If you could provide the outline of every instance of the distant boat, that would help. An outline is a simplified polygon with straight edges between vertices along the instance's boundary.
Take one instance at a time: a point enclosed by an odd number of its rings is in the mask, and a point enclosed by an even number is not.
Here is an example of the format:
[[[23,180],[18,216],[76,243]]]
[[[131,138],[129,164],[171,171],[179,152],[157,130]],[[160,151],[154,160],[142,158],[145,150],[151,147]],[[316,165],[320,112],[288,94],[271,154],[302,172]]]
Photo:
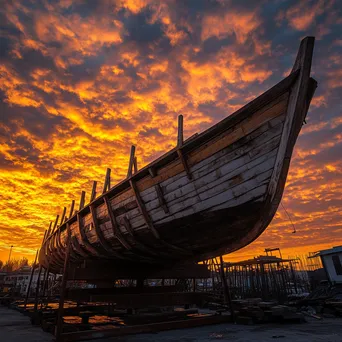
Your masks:
[[[49,230],[44,239],[39,256],[39,263],[53,272],[59,272],[63,266],[67,245],[67,238],[70,233],[70,262],[75,265],[91,259],[94,263],[110,259],[114,265],[140,264],[155,265],[175,264],[187,261],[199,261],[236,251],[250,244],[266,229],[276,212],[282,196],[294,146],[308,111],[317,83],[310,75],[314,38],[306,37],[302,42],[291,74],[273,87],[239,110],[205,131],[183,142],[182,117],[179,118],[178,143],[176,147],[139,171],[134,168],[135,161],[133,148],[127,178],[84,206],[84,196],[78,212],[71,211],[70,219],[62,219],[60,226]]]

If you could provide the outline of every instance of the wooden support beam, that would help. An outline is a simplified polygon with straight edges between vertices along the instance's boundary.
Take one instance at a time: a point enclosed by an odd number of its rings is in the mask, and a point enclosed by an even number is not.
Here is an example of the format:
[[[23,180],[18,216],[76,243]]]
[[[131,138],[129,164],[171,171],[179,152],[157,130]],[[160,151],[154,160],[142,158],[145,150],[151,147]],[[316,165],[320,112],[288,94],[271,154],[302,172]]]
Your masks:
[[[79,211],[83,209],[84,208],[85,200],[85,191],[82,191],[81,194],[80,202],[79,207]]]
[[[132,171],[134,162],[135,154],[135,147],[133,144],[131,147],[130,156],[129,165],[128,167],[127,178],[130,178],[132,175]]]
[[[113,234],[114,236],[120,243],[125,249],[129,250],[132,248],[131,246],[126,240],[120,230],[119,226],[117,222],[113,211],[111,207],[110,202],[107,196],[104,196],[104,202],[106,206],[107,210],[110,220],[112,227]]]
[[[110,190],[111,184],[110,180],[111,170],[110,168],[107,168],[105,179],[104,185],[102,193],[104,193]]]
[[[152,233],[156,239],[158,239],[161,244],[170,249],[175,250],[179,253],[181,253],[187,255],[192,255],[189,252],[181,248],[174,245],[168,243],[161,239],[159,233],[155,228],[151,219],[147,211],[144,203],[141,197],[137,187],[133,180],[131,178],[129,181],[131,188],[132,189],[139,209],[143,217],[148,228]],[[172,258],[172,254],[170,252],[168,256]],[[160,255],[164,254],[161,252],[159,252]]]
[[[138,172],[137,158],[135,155],[134,160],[133,166],[134,172],[134,174]]]
[[[224,264],[222,254],[220,257],[220,269],[221,281],[223,286],[224,292],[224,298],[225,302],[229,307],[231,314],[231,318],[233,322],[235,322],[235,318],[234,309],[232,303],[230,291],[227,281],[226,276],[224,269]]]
[[[32,268],[29,282],[26,294],[24,305],[24,311],[26,308],[28,299],[30,292],[32,281],[34,273],[34,271],[36,267],[37,260],[38,254],[38,249],[37,249],[33,265],[32,264]],[[50,225],[51,227],[51,222]]]
[[[124,259],[119,253],[115,252],[110,244],[109,244],[104,236],[103,232],[100,227],[98,223],[95,209],[93,205],[90,205],[90,211],[97,238],[101,246],[110,256],[114,256],[117,258]]]
[[[89,252],[98,256],[101,256],[101,253],[100,253],[90,244],[85,232],[84,229],[82,222],[82,217],[81,219],[80,213],[77,213],[77,218],[79,231],[81,238],[82,242],[85,247]]]
[[[67,248],[65,257],[64,262],[63,272],[61,286],[59,303],[57,319],[57,323],[55,332],[56,340],[59,341],[61,340],[61,336],[63,331],[63,320],[64,302],[67,280],[69,261],[71,246],[71,233],[70,228],[68,222],[67,225]]]
[[[178,118],[178,128],[177,147],[177,152],[178,156],[180,159],[189,180],[193,179],[192,178],[192,177],[189,166],[187,162],[186,157],[181,148],[182,148],[184,140],[183,133],[183,115],[179,115]]]
[[[148,228],[157,239],[160,239],[160,236],[157,230],[155,229],[153,224],[149,216],[141,197],[136,185],[131,179],[129,182],[134,194],[137,204],[141,213],[144,218],[145,221]]]
[[[69,218],[71,218],[73,216],[74,212],[75,200],[72,200],[69,213]]]
[[[92,192],[91,191],[90,203],[95,200],[96,196],[96,193],[97,181],[93,181]]]
[[[39,271],[37,279],[36,288],[35,296],[34,313],[35,317],[37,315],[38,305],[38,300],[40,285],[40,278],[42,270],[42,265],[39,266]]]
[[[224,323],[229,322],[230,317],[226,315],[211,315],[203,317],[195,318],[169,321],[130,326],[124,326],[117,329],[102,329],[100,332],[92,330],[87,330],[83,331],[66,333],[62,334],[61,342],[65,342],[91,340],[98,338],[106,338],[122,336],[127,335],[134,335],[144,333],[154,333],[165,330],[183,329],[184,328],[186,329],[194,327],[201,327],[205,325],[210,325]]]
[[[192,180],[192,175],[189,166],[187,162],[186,157],[181,149],[178,149],[177,151],[178,157],[179,157],[182,164],[189,180]]]
[[[48,234],[44,236],[44,238],[43,242],[44,242],[46,238],[50,236],[52,225],[52,221],[50,221],[49,227],[47,233]]]
[[[155,185],[155,188],[157,195],[159,203],[159,204],[163,209],[165,213],[169,213],[169,208],[168,210],[167,204],[164,197],[162,189],[159,183]]]
[[[89,254],[83,251],[82,246],[80,245],[76,236],[72,236],[72,240],[71,241],[72,245],[72,249],[76,251],[80,256],[84,258],[88,258],[89,256]]]
[[[59,213],[56,217],[53,228],[52,228],[50,236],[53,234],[57,227],[58,222],[59,218]],[[49,236],[46,236],[46,240],[48,237]]]
[[[49,264],[46,270],[45,268],[43,280],[42,294],[42,297],[46,296],[45,295],[46,286],[46,282],[48,281],[50,269],[50,268]],[[41,303],[41,309],[43,305],[43,300]]]
[[[158,253],[157,253],[149,247],[144,244],[140,242],[131,226],[129,219],[125,216],[124,216],[122,222],[130,236],[134,239],[135,245],[136,248],[141,251],[148,254],[153,256],[156,257],[158,256]],[[140,258],[145,258],[147,257],[143,256],[139,255]],[[147,259],[149,259],[148,256]]]
[[[64,207],[63,210],[60,222],[60,227],[64,222],[64,220],[66,212],[66,207]]]
[[[184,140],[183,135],[183,115],[179,115],[178,118],[178,132],[177,143],[177,147],[180,148],[183,144]]]
[[[155,168],[153,167],[149,167],[148,171],[149,171],[150,176],[153,178],[157,176],[157,173]]]

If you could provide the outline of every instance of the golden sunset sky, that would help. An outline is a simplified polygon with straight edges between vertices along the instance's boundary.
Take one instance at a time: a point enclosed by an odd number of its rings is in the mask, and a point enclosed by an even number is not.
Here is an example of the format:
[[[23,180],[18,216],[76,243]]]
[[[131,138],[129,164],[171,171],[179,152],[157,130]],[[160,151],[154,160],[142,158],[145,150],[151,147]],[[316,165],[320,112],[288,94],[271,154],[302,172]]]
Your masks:
[[[112,185],[123,179],[127,173],[130,145],[136,144],[139,167],[145,165],[176,145],[177,115],[184,114],[185,138],[210,127],[262,93],[285,77],[291,69],[301,39],[309,34],[316,37],[312,74],[318,82],[318,88],[295,148],[285,192],[282,202],[296,227],[298,233],[292,234],[292,226],[282,206],[263,235],[249,246],[225,258],[229,260],[248,258],[261,253],[265,247],[280,247],[284,255],[296,255],[342,244],[342,25],[341,2],[337,0],[290,1],[286,0],[266,1],[173,1],[134,0],[128,1],[28,1],[2,1],[0,21],[0,78],[0,259],[6,262],[11,244],[14,258],[25,256],[32,260],[50,221],[75,199],[78,203],[82,189],[86,191],[88,201],[93,179],[103,184],[106,168],[112,168]]]

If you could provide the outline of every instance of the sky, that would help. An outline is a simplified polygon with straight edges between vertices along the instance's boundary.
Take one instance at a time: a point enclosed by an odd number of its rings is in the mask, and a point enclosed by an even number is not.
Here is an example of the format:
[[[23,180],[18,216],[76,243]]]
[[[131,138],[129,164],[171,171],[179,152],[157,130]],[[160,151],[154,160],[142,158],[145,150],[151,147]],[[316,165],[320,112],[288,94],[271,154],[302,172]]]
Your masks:
[[[50,222],[73,200],[79,201],[81,191],[86,190],[88,202],[93,179],[102,186],[107,166],[112,169],[112,185],[126,177],[130,145],[135,144],[139,167],[144,166],[176,145],[178,115],[183,113],[185,138],[208,128],[229,115],[281,80],[290,72],[301,39],[309,35],[317,37],[311,74],[319,82],[307,118],[296,144],[282,202],[273,220],[263,235],[246,248],[224,258],[230,260],[247,258],[261,254],[266,247],[279,247],[284,255],[299,255],[342,244],[342,36],[342,6],[338,0],[212,1],[191,0],[179,1],[130,0],[114,1],[27,1],[2,1],[0,19],[0,208],[0,259],[7,261],[10,246],[14,245],[11,257],[18,258],[24,256],[32,259]],[[294,235],[289,216],[297,231]]]

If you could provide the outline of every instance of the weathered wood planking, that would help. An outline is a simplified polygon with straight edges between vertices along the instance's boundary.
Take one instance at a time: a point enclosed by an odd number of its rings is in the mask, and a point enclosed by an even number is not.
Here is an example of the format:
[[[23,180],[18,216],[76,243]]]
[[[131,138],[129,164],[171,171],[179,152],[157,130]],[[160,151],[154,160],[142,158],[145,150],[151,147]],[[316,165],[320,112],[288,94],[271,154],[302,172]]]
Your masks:
[[[177,147],[144,168],[132,171],[135,160],[135,147],[132,147],[127,179],[111,189],[107,177],[103,195],[95,199],[93,187],[90,205],[85,205],[85,192],[81,193],[80,212],[66,220],[70,228],[72,249],[71,258],[74,262],[88,257],[133,260],[149,263],[161,262],[168,259],[181,260],[211,257],[236,250],[250,243],[266,228],[276,211],[283,191],[294,145],[317,84],[310,76],[312,54],[314,39],[310,37],[302,41],[292,73],[281,82],[229,117],[200,134],[183,141],[183,117],[179,116]],[[62,218],[61,226],[44,241],[40,259],[49,261],[55,269],[61,266],[65,252],[66,240],[65,225]],[[167,227],[169,240],[162,239]],[[173,227],[177,233],[172,240]]]

